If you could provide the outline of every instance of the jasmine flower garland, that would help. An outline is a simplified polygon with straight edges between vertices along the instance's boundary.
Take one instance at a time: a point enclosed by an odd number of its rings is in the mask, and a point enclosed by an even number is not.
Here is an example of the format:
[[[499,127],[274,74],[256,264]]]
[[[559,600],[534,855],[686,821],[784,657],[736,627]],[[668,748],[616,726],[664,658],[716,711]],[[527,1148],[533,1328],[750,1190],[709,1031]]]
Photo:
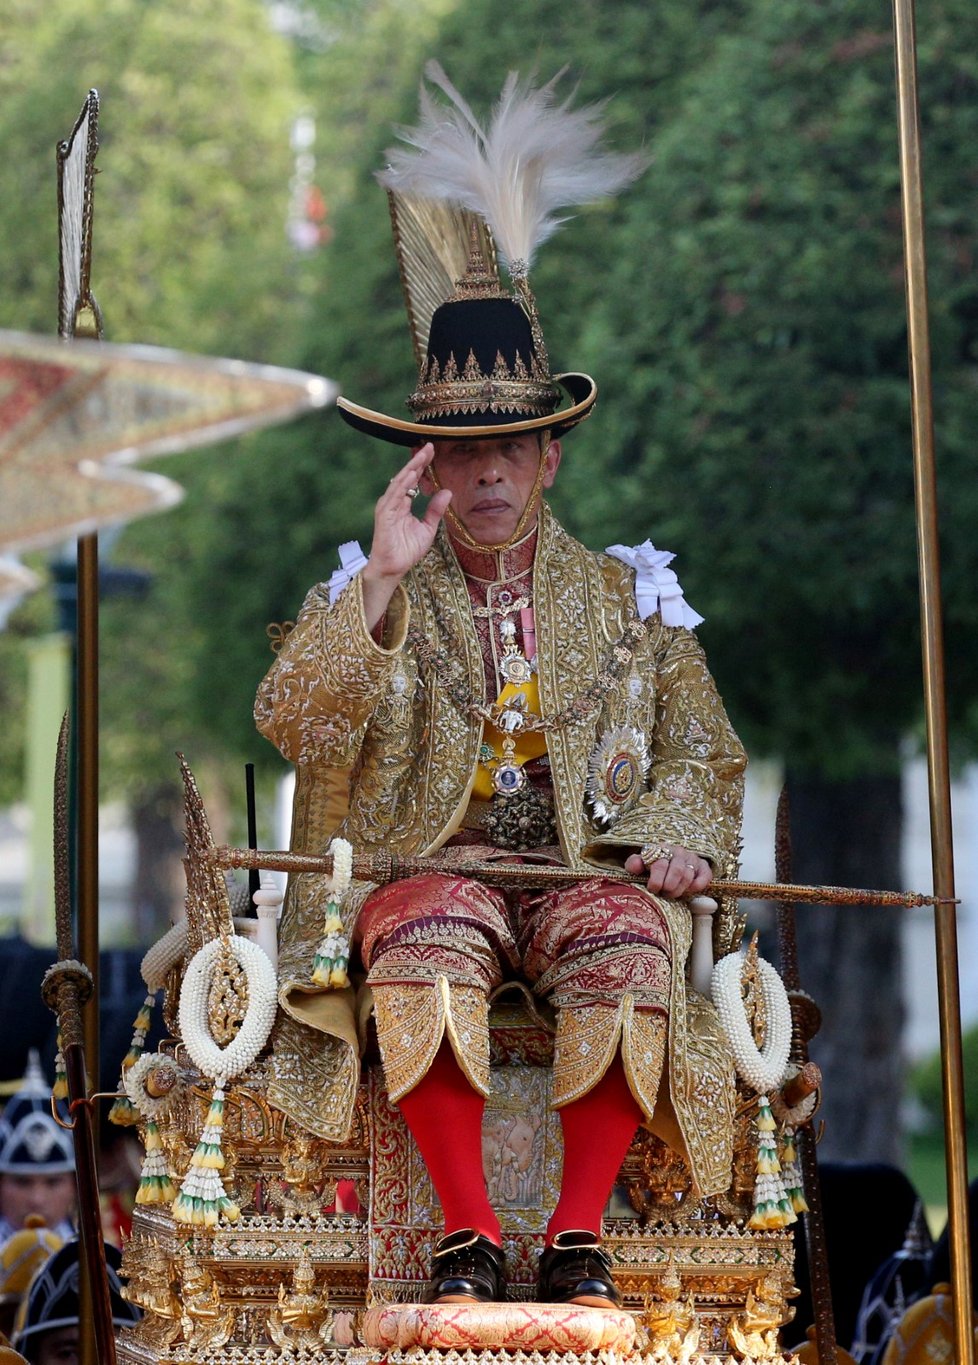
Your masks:
[[[725,1033],[730,1043],[738,1076],[758,1094],[758,1150],[753,1212],[747,1226],[768,1229],[784,1227],[797,1220],[793,1202],[785,1188],[775,1134],[776,1128],[769,1097],[782,1083],[789,1064],[792,1030],[790,1003],[782,981],[773,966],[755,954],[751,949],[764,1006],[765,1036],[763,1044],[759,1049],[745,1007],[741,984],[744,961],[739,954],[729,954],[718,961],[713,970],[711,993]]]
[[[179,1080],[176,1064],[171,1058],[159,1053],[149,1053],[141,1056],[122,1076],[126,1094],[134,1109],[140,1113],[146,1121],[144,1144],[145,1154],[135,1198],[137,1204],[167,1204],[172,1202],[177,1192],[166,1163],[166,1158],[156,1119],[161,1110],[171,1102],[177,1092],[175,1083],[164,1095],[154,1096],[149,1093],[146,1082],[152,1073],[164,1070],[172,1073],[174,1081]]]
[[[179,1020],[182,1039],[192,1060],[201,1072],[214,1078],[215,1082],[224,1083],[239,1075],[253,1063],[266,1043],[274,1023],[277,1006],[277,979],[267,954],[256,944],[238,935],[230,935],[226,944],[220,939],[212,940],[201,948],[188,965],[182,985],[179,1007]],[[246,1014],[234,1038],[223,1048],[214,1041],[211,1031],[208,1007],[212,971],[226,947],[244,971],[248,988],[248,1005]]]
[[[151,1025],[152,1014],[158,992],[164,987],[168,974],[181,960],[186,952],[187,938],[187,922],[181,919],[149,949],[142,959],[140,972],[148,992],[135,1018],[130,1048],[122,1062],[122,1072],[118,1086],[118,1095],[109,1113],[109,1121],[120,1126],[131,1126],[139,1123],[139,1115],[128,1095],[125,1084],[126,1073],[140,1060]]]
[[[349,936],[345,929],[340,912],[343,900],[347,893],[352,879],[352,846],[346,839],[336,838],[329,845],[333,860],[333,871],[327,886],[327,904],[324,922],[323,937],[316,951],[311,977],[314,984],[330,989],[341,989],[349,985],[348,968],[350,951]]]
[[[180,1031],[189,1056],[202,1073],[213,1078],[215,1087],[205,1124],[179,1192],[172,1205],[175,1222],[214,1228],[222,1215],[232,1223],[241,1215],[238,1207],[226,1192],[220,1175],[225,1163],[221,1144],[226,1083],[246,1070],[257,1058],[271,1033],[277,1010],[277,977],[266,952],[258,945],[236,934],[224,940],[217,938],[204,945],[188,965],[182,985],[179,1008]],[[230,954],[245,973],[248,992],[247,1011],[233,1039],[223,1048],[214,1040],[209,1011],[213,969],[223,972],[225,954]]]

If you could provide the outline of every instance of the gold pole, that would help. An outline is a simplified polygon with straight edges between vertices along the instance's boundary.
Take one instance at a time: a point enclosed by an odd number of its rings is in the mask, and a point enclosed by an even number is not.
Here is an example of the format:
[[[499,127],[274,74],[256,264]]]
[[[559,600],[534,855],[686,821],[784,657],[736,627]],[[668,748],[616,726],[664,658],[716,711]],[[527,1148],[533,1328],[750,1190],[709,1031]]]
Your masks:
[[[953,903],[954,879],[940,583],[940,571],[929,334],[914,0],[894,0],[896,73],[913,438],[925,712],[926,718],[933,875],[935,894],[943,903],[935,905],[935,918],[948,1198],[950,1258],[954,1318],[955,1360],[960,1365],[974,1365],[967,1190],[964,1095],[956,920]]]

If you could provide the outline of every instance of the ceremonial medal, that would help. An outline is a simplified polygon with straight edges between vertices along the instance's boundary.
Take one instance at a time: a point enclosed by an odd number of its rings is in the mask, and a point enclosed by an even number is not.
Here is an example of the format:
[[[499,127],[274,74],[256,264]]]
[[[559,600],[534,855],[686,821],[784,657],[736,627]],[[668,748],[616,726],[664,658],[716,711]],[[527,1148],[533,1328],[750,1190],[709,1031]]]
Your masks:
[[[611,825],[636,797],[642,788],[651,763],[645,737],[642,731],[630,726],[619,726],[604,733],[591,756],[586,791],[596,820],[605,825]]]
[[[489,752],[480,755],[480,760],[490,768],[493,788],[498,795],[506,797],[520,791],[528,780],[521,764],[516,757],[516,741],[508,734],[502,744],[502,754],[497,758],[489,746],[484,746]],[[517,711],[508,713],[522,723]]]
[[[496,793],[502,796],[509,796],[521,790],[527,781],[526,775],[522,767],[514,762],[507,761],[507,756],[504,752],[503,758],[494,768],[492,774],[492,782]]]
[[[499,618],[499,639],[503,650],[497,664],[497,671],[504,684],[510,683],[518,686],[529,682],[535,670],[535,662],[528,659],[516,642],[517,628],[513,616],[519,611],[531,639],[535,640],[532,623],[533,619],[527,596],[516,597],[507,589],[500,591],[494,604],[473,608],[473,615],[478,618]]]
[[[530,663],[516,644],[516,623],[507,617],[500,622],[500,636],[504,651],[498,666],[499,673],[506,682],[518,685],[527,683],[530,679],[533,671]]]
[[[506,682],[516,685],[526,684],[530,680],[533,671],[530,661],[518,653],[512,655],[504,656],[500,662],[499,671]]]

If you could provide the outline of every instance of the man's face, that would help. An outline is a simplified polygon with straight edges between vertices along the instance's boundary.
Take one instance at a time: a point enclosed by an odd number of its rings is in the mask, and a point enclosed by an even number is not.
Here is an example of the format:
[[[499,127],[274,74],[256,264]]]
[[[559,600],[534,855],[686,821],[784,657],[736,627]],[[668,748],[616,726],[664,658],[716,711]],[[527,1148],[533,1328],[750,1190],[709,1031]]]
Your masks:
[[[22,1227],[28,1214],[37,1214],[44,1218],[47,1225],[52,1228],[71,1215],[75,1204],[75,1181],[73,1173],[43,1174],[25,1172],[3,1174],[0,1178],[0,1212],[16,1228]]]
[[[472,537],[482,545],[500,545],[513,535],[533,489],[541,457],[539,436],[536,432],[470,440],[435,441],[433,465],[440,486],[452,492],[451,509]],[[549,488],[553,483],[561,453],[560,442],[552,441],[546,451],[542,488]],[[535,508],[525,527],[528,532],[536,522]],[[430,482],[421,485],[430,492]]]
[[[80,1358],[79,1329],[77,1325],[71,1325],[43,1334],[35,1355],[36,1365],[77,1365]]]

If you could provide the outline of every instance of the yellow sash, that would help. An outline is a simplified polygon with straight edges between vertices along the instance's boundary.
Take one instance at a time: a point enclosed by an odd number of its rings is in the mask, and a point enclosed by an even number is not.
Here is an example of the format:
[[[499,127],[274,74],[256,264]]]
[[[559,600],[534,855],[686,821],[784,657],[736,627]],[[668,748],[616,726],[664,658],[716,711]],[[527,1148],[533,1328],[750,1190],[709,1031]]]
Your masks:
[[[542,731],[520,731],[514,736],[505,735],[490,723],[486,721],[482,742],[491,748],[497,759],[501,760],[503,755],[503,741],[508,738],[515,738],[516,746],[511,759],[521,767],[530,760],[544,754],[547,748],[546,737]],[[533,673],[529,682],[519,684],[507,683],[498,696],[496,706],[503,707],[520,693],[526,698],[525,713],[540,716],[539,692],[537,678]],[[488,800],[495,794],[491,767],[480,762],[471,795],[477,799]]]

